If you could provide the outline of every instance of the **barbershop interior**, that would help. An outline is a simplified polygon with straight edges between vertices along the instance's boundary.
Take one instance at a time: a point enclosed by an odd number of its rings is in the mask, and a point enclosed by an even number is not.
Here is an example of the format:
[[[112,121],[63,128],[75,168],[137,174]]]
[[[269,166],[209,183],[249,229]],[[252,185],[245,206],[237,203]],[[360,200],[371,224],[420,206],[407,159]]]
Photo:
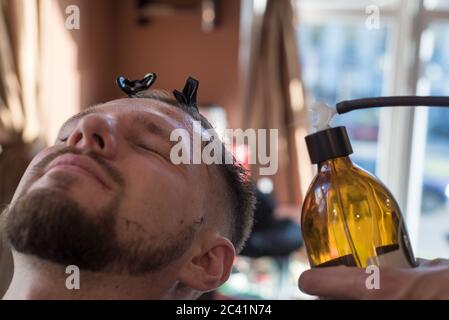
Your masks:
[[[157,74],[156,88],[170,91],[181,88],[189,75],[199,80],[198,109],[218,129],[276,129],[275,155],[255,149],[244,143],[231,144],[234,155],[249,171],[256,188],[255,224],[245,246],[235,259],[229,279],[215,291],[205,294],[203,299],[232,300],[257,299],[315,299],[298,290],[298,276],[311,266],[311,257],[304,228],[314,224],[303,225],[305,210],[320,210],[313,201],[329,201],[333,180],[317,182],[314,178],[319,172],[316,159],[324,155],[310,144],[322,142],[322,136],[306,141],[306,137],[317,132],[324,113],[344,101],[387,96],[449,96],[449,0],[84,0],[0,0],[0,210],[8,206],[25,170],[38,152],[54,143],[60,126],[70,117],[91,106],[123,97],[116,83],[117,76],[139,80],[151,71]],[[382,103],[332,116],[331,128],[345,127],[344,141],[350,141],[350,159],[389,192],[399,207],[414,256],[429,259],[449,257],[449,113],[448,102],[407,101],[398,103],[393,107],[382,107]],[[337,142],[335,152],[341,151],[344,145]],[[265,171],[260,169],[271,165],[276,169]],[[350,212],[352,204],[343,204]]]

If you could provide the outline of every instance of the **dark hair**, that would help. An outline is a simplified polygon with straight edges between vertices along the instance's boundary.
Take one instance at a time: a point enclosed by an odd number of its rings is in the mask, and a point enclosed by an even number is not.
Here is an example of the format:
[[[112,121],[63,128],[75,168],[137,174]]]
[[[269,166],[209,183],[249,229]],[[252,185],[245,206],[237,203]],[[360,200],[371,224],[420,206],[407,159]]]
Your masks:
[[[229,231],[227,235],[238,253],[243,249],[244,244],[249,236],[253,226],[255,202],[254,185],[249,177],[248,171],[235,158],[226,147],[224,143],[220,141],[222,152],[222,163],[216,165],[221,173],[227,188],[224,192],[228,205],[226,209],[227,213],[227,228]],[[147,90],[138,94],[138,98],[147,98],[157,100],[178,108],[185,112],[194,120],[200,122],[203,129],[208,130],[214,128],[206,118],[196,109],[178,102],[163,91],[157,90]],[[227,155],[232,159],[232,163],[228,163],[224,160]]]

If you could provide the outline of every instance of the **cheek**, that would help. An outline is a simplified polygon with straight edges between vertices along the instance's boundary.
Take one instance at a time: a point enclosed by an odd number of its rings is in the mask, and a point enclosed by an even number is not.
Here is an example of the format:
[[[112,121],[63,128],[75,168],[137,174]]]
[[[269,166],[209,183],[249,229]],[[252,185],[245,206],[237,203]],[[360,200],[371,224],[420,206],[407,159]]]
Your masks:
[[[193,222],[201,211],[200,194],[195,189],[196,187],[188,184],[183,176],[174,172],[173,168],[167,167],[156,160],[146,163],[140,165],[126,166],[128,168],[134,168],[125,172],[127,184],[125,192],[119,212],[119,223],[126,224],[130,227],[135,223],[140,225],[141,229],[152,235],[164,233],[172,234],[181,227]]]
[[[45,149],[41,151],[33,158],[22,177],[16,190],[12,201],[15,201],[21,194],[23,192],[29,188],[31,184],[37,180],[43,173],[41,169],[35,166],[40,162],[46,157],[50,154],[54,152],[59,147],[54,146]]]

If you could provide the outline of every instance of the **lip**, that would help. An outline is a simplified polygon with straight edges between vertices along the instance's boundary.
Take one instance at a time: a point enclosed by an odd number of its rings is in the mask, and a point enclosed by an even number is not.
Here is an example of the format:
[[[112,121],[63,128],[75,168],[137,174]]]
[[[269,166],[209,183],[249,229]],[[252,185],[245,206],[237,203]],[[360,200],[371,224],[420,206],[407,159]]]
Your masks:
[[[51,162],[48,166],[46,172],[56,168],[65,169],[89,176],[94,179],[104,187],[110,191],[111,188],[101,169],[97,163],[88,157],[83,155],[65,154],[58,157]]]

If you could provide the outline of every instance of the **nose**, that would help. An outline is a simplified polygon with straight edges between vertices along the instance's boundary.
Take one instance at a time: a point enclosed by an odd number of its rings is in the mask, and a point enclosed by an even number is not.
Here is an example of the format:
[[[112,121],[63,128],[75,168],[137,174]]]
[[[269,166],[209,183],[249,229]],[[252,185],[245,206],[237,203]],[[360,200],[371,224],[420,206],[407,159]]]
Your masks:
[[[67,140],[68,146],[75,147],[81,149],[93,151],[97,153],[97,154],[106,158],[112,158],[116,155],[117,149],[116,127],[114,119],[108,115],[98,114],[89,114],[80,119],[74,130]]]

